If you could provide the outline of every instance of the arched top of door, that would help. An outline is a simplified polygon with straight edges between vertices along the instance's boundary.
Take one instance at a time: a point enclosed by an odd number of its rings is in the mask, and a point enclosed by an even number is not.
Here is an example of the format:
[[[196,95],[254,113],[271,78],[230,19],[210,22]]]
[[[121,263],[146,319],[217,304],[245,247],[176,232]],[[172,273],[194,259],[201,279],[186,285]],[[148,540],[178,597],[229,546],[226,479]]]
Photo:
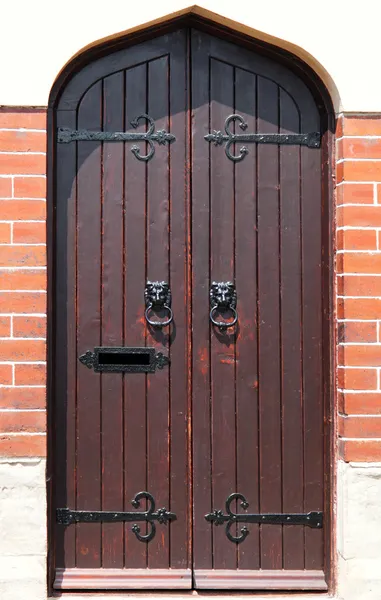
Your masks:
[[[288,91],[290,71],[295,74],[294,82],[302,81],[310,91],[316,104],[322,112],[332,117],[339,108],[339,96],[336,86],[323,66],[301,48],[272,36],[265,34],[196,6],[185,9],[122,33],[99,40],[81,50],[65,65],[55,80],[50,94],[48,106],[50,110],[68,110],[75,109],[84,93],[102,76],[101,62],[104,57],[114,54],[113,67],[114,72],[130,67],[126,62],[126,54],[121,51],[148,40],[154,40],[166,34],[183,28],[192,27],[259,53],[264,59],[263,65],[268,61],[279,64],[279,75],[278,84],[282,86],[282,73],[287,74],[284,78],[284,89]],[[105,76],[110,74],[110,62],[107,61]],[[77,85],[79,73],[81,77],[81,85]],[[333,119],[329,117],[329,122],[333,123]],[[265,76],[264,72],[259,74]]]

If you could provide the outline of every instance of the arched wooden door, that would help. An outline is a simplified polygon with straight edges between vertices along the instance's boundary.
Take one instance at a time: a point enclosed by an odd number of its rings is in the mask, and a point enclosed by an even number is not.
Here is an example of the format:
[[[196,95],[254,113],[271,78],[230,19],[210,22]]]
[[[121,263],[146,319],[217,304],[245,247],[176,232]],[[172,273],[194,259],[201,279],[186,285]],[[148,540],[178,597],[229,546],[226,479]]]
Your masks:
[[[288,589],[326,589],[327,539],[326,489],[324,408],[328,385],[324,365],[329,349],[323,344],[329,316],[325,284],[327,270],[322,172],[322,116],[307,85],[287,67],[258,53],[188,27],[109,54],[85,66],[67,83],[55,108],[54,204],[51,216],[54,229],[52,305],[52,382],[54,477],[53,512],[55,589],[187,588]]]

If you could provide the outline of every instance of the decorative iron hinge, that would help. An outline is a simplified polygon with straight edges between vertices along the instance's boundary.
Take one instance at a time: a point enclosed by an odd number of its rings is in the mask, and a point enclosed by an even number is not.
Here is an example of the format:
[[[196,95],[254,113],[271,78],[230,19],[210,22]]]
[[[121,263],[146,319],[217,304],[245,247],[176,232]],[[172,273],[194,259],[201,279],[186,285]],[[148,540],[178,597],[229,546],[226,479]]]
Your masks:
[[[137,512],[99,511],[77,511],[66,508],[58,508],[56,511],[56,520],[58,524],[68,526],[74,523],[104,523],[127,522],[135,522],[134,524],[131,529],[139,541],[146,542],[150,542],[154,537],[156,533],[156,529],[155,520],[161,525],[166,525],[168,522],[177,520],[177,515],[169,511],[165,508],[161,508],[155,511],[155,500],[149,492],[143,491],[136,494],[131,503],[134,508],[139,508],[141,500],[145,499],[148,501],[149,507],[147,511]],[[140,527],[136,522],[148,522],[150,529],[147,534],[142,536]]]
[[[205,140],[214,144],[215,146],[222,145],[226,142],[225,149],[226,156],[231,160],[235,162],[243,160],[249,151],[246,146],[242,146],[239,150],[239,155],[231,154],[230,147],[233,143],[243,142],[250,143],[288,145],[303,145],[312,148],[320,148],[320,144],[321,136],[319,132],[314,132],[303,134],[288,134],[274,133],[270,134],[250,133],[237,134],[232,132],[229,128],[230,123],[237,121],[240,127],[243,131],[247,129],[247,124],[241,115],[237,114],[231,114],[225,121],[225,133],[218,130],[214,130],[210,133],[204,136]]]
[[[204,516],[207,521],[217,526],[221,525],[226,523],[226,535],[231,542],[242,543],[249,534],[249,530],[245,526],[240,529],[241,535],[235,536],[230,532],[231,527],[236,523],[249,523],[283,525],[304,525],[313,528],[322,528],[323,524],[323,513],[318,511],[314,511],[307,513],[281,513],[247,514],[236,514],[231,509],[231,503],[235,500],[241,500],[240,505],[245,511],[249,506],[249,504],[244,496],[239,493],[233,493],[226,499],[226,515],[220,510],[216,510]]]
[[[139,373],[154,373],[157,369],[161,370],[170,363],[170,359],[161,352],[156,352],[155,348],[147,347],[95,347],[94,351],[88,350],[77,359],[88,368],[92,369],[96,372],[116,372]]]
[[[68,143],[76,141],[127,142],[145,141],[149,146],[149,150],[146,155],[142,154],[140,148],[134,144],[131,149],[137,159],[141,161],[149,161],[153,156],[155,152],[154,142],[163,145],[169,144],[177,139],[174,135],[163,130],[157,130],[155,133],[155,122],[148,114],[141,114],[130,123],[132,127],[137,128],[140,121],[146,120],[148,124],[148,128],[146,132],[111,132],[80,130],[73,130],[69,128],[58,128],[57,133],[57,141],[60,143]]]

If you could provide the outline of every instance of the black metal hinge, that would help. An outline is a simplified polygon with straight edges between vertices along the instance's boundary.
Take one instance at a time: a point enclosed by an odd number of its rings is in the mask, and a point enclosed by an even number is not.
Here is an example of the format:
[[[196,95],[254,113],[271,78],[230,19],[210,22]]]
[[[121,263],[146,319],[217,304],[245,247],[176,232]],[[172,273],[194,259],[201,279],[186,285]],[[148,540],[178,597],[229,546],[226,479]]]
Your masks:
[[[246,130],[247,124],[241,115],[234,114],[227,117],[224,128],[225,133],[219,130],[215,130],[204,136],[205,140],[212,143],[216,146],[225,144],[225,152],[227,157],[234,162],[239,162],[245,158],[249,151],[246,146],[242,146],[239,150],[239,154],[235,155],[231,153],[230,148],[233,143],[243,142],[250,143],[288,145],[302,145],[311,148],[320,148],[321,136],[319,132],[293,134],[271,133],[273,134],[249,133],[234,133],[229,128],[231,123],[237,121],[242,131]]]
[[[132,526],[132,531],[140,542],[148,542],[152,540],[156,533],[156,528],[155,521],[162,525],[166,525],[169,521],[175,521],[177,518],[176,514],[170,512],[165,508],[161,508],[155,511],[155,501],[152,495],[146,491],[142,491],[135,495],[131,503],[137,509],[140,505],[140,501],[144,499],[148,501],[149,507],[147,511],[138,512],[104,511],[82,511],[72,510],[68,508],[58,508],[56,511],[56,523],[63,525],[68,526],[74,523],[104,523],[127,522],[135,522]],[[150,530],[145,536],[140,533],[141,529],[136,522],[146,522],[150,525]]]
[[[249,504],[244,496],[239,493],[232,493],[226,500],[226,515],[220,510],[216,510],[204,516],[207,521],[217,526],[222,525],[226,523],[226,535],[230,541],[237,543],[243,542],[249,533],[246,526],[242,527],[239,536],[233,536],[230,530],[233,525],[237,523],[247,523],[283,525],[304,525],[313,528],[322,528],[323,524],[323,513],[319,511],[313,511],[306,513],[281,513],[247,514],[240,514],[234,513],[231,509],[231,503],[235,500],[241,500],[240,505],[245,511],[249,506]]]
[[[141,141],[146,142],[149,146],[149,150],[146,155],[142,154],[140,148],[134,144],[131,148],[132,152],[139,161],[149,161],[153,156],[155,152],[154,142],[160,145],[170,144],[177,139],[174,135],[163,130],[157,130],[155,133],[155,122],[148,114],[141,114],[130,123],[132,127],[137,128],[140,121],[144,120],[148,123],[148,128],[146,132],[111,132],[80,130],[74,130],[67,128],[58,128],[57,133],[57,139],[58,143],[68,143],[76,141],[121,142],[132,142]]]

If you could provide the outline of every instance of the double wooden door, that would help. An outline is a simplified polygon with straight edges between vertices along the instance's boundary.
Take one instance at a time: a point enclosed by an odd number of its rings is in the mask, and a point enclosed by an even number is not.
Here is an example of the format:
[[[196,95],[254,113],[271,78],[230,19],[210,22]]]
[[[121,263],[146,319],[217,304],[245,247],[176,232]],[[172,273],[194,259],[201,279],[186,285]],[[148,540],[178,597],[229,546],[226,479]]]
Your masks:
[[[54,448],[55,479],[53,500],[55,588],[158,588],[326,589],[324,545],[328,535],[325,517],[323,332],[326,315],[322,285],[324,273],[321,168],[321,116],[307,85],[286,67],[262,55],[195,30],[183,29],[108,55],[84,67],[65,87],[55,112],[55,148],[53,360]]]

